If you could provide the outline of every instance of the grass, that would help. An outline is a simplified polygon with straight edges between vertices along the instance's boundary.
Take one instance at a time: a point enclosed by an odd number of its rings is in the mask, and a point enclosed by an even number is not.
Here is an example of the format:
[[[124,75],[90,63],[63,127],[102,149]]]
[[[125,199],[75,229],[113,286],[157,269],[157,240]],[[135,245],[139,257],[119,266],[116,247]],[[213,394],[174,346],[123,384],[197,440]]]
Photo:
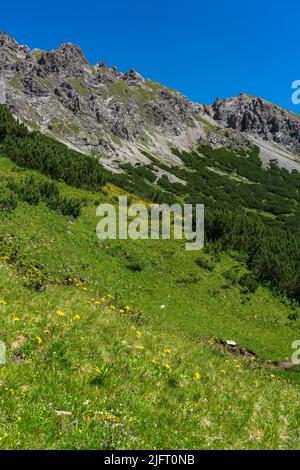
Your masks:
[[[76,90],[81,96],[88,96],[89,92],[87,88],[84,85],[81,80],[77,79],[73,79],[69,81],[71,82],[70,83]]]
[[[206,133],[210,132],[211,131],[213,132],[217,130],[218,128],[217,126],[211,123],[205,119],[203,118],[199,115],[194,115],[195,119],[203,125]]]
[[[36,131],[39,131],[39,127],[38,124],[37,124],[33,121],[27,120],[26,123],[30,128]]]
[[[145,82],[146,86],[151,88],[156,91],[167,90],[173,92],[177,94],[178,92],[174,89],[166,86],[154,81],[150,80],[145,80]]]
[[[109,93],[113,95],[118,97],[119,99],[124,100],[130,98],[134,99],[138,106],[141,107],[146,103],[155,99],[157,94],[159,91],[159,87],[154,87],[150,85],[152,82],[146,80],[145,84],[139,84],[130,86],[122,80],[117,80],[109,86]]]
[[[101,201],[114,202],[118,194],[117,187],[108,185],[101,194],[75,189],[59,183],[62,194],[86,200],[82,215],[75,222],[41,204],[34,206],[19,202],[17,209],[11,213],[0,213],[0,236],[15,235],[13,243],[19,248],[19,256],[36,263],[63,281],[48,285],[40,292],[27,288],[27,271],[22,277],[11,263],[0,252],[0,333],[8,352],[8,363],[0,368],[0,447],[6,449],[250,449],[300,449],[299,375],[291,372],[282,373],[268,366],[267,361],[292,356],[291,343],[299,338],[299,310],[260,285],[254,293],[245,292],[238,283],[230,281],[229,271],[246,272],[242,258],[235,253],[186,252],[183,243],[174,241],[99,241],[96,237],[96,207]],[[250,349],[262,359],[258,362],[245,361],[215,347],[215,339],[232,339],[245,349]],[[0,157],[0,175],[17,179],[35,172],[19,169],[4,157]]]
[[[74,122],[70,122],[68,125],[68,126],[74,133],[74,134],[78,135],[79,134],[81,129],[80,130],[80,126],[79,126]]]
[[[109,86],[109,94],[116,96],[121,99],[124,99],[130,97],[133,93],[130,87],[122,80],[117,80],[110,85]]]
[[[21,91],[22,91],[21,76],[21,74],[20,73],[16,73],[13,78],[12,78],[10,82],[11,84],[16,90]]]
[[[57,134],[62,135],[64,134],[67,128],[63,121],[55,117],[52,117],[50,121],[50,123],[51,131]]]

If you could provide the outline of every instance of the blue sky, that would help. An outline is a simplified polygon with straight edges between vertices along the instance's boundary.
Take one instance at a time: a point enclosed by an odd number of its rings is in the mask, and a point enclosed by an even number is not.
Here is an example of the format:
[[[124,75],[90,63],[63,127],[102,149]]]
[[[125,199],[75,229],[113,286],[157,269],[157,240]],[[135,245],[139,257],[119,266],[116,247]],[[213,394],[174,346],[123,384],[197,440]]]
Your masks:
[[[91,64],[103,59],[108,65],[117,65],[122,72],[133,66],[147,78],[151,78],[176,89],[195,101],[210,104],[217,97],[228,97],[244,92],[259,96],[300,114],[300,105],[296,106],[291,103],[291,82],[300,79],[300,36],[299,32],[300,6],[299,1],[243,0],[220,1],[180,0],[114,0],[56,1],[46,2],[42,8],[40,2],[33,0],[23,1],[1,2],[0,30],[5,31],[21,43],[50,50],[63,42],[79,43]]]

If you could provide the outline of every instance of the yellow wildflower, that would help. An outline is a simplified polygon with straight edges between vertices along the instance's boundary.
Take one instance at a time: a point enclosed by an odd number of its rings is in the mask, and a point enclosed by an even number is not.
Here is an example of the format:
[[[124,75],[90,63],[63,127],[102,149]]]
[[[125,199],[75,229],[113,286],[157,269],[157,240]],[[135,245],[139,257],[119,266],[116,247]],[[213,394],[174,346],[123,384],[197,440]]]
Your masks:
[[[73,316],[73,320],[78,321],[81,319],[80,315],[77,314]]]
[[[21,320],[20,319],[18,316],[14,316],[16,317],[13,317],[13,321],[17,322]]]
[[[126,312],[122,309],[120,309],[119,312],[120,314],[124,314]]]
[[[0,300],[0,305],[7,305],[7,302],[3,300]]]
[[[137,348],[135,349],[139,350],[143,350],[146,348],[142,345],[139,345],[135,347]]]
[[[142,334],[141,331],[137,330],[136,333],[136,337],[139,338],[143,335]]]
[[[124,308],[127,312],[128,310],[129,312],[130,308],[129,306],[125,306]]]
[[[43,343],[41,342],[43,342],[41,337],[40,336],[36,336],[36,338],[35,338],[37,342],[39,345]]]
[[[65,316],[65,312],[62,310],[57,310],[56,313],[57,316],[60,317],[64,317]]]
[[[167,363],[163,365],[165,366],[164,367],[169,370],[171,368],[169,364]]]
[[[195,372],[194,375],[194,379],[196,380],[200,380],[201,376],[202,375],[198,372]]]

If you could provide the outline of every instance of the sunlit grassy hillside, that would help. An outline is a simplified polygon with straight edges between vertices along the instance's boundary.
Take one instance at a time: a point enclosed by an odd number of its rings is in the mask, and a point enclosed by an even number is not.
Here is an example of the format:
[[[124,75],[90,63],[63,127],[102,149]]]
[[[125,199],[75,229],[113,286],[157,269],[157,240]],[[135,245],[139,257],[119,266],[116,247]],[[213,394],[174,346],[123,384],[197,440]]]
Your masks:
[[[102,201],[116,202],[117,188],[107,185],[102,192],[89,192],[58,183],[62,197],[85,200],[81,215],[74,219],[42,201],[30,204],[21,200],[13,211],[0,211],[0,339],[6,343],[8,362],[0,367],[0,448],[29,449],[126,449],[293,448],[300,448],[299,370],[283,371],[269,365],[268,360],[291,358],[293,341],[299,339],[299,308],[261,285],[248,287],[242,281],[248,272],[241,254],[234,252],[219,252],[210,245],[200,252],[187,252],[180,241],[99,241],[96,236],[96,207]],[[30,175],[45,180],[41,175],[18,167],[4,157],[0,158],[0,176],[18,183]],[[219,340],[234,340],[248,355],[234,355],[219,344]]]

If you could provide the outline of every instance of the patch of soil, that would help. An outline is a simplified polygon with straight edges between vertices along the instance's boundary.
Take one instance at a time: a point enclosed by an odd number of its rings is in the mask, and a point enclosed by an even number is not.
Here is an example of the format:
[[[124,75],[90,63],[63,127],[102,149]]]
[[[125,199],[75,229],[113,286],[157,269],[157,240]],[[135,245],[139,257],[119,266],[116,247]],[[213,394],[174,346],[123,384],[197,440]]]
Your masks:
[[[215,339],[214,341],[214,345],[218,348],[235,356],[238,356],[239,358],[253,362],[261,362],[261,360],[253,351],[244,349],[239,346],[238,344],[233,341],[229,340]]]
[[[214,339],[212,345],[223,352],[227,352],[245,361],[252,363],[263,363],[260,357],[256,355],[253,351],[241,348],[238,344],[231,340]],[[291,360],[287,359],[282,361],[274,360],[269,360],[265,362],[265,365],[275,368],[283,370],[287,370],[297,367]]]

